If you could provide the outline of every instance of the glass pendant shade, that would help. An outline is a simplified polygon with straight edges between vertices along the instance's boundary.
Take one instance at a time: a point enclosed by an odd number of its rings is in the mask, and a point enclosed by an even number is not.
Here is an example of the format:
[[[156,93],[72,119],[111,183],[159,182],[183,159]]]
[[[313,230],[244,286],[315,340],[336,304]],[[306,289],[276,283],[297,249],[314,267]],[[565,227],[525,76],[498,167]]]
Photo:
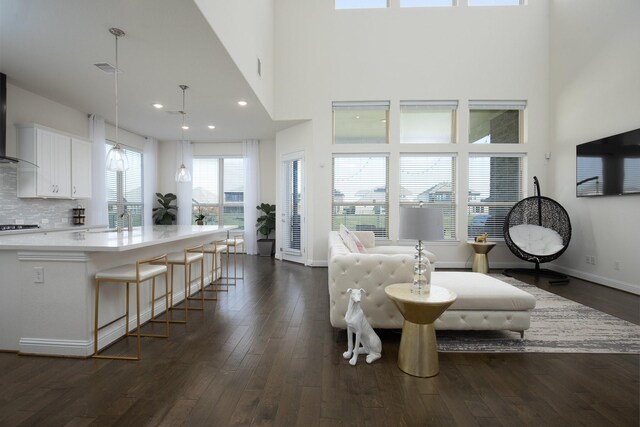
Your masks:
[[[114,172],[121,172],[126,171],[129,167],[128,159],[126,155],[118,143],[115,146],[111,148],[107,154],[106,165],[106,170]]]
[[[176,171],[175,180],[177,182],[190,182],[191,180],[191,175],[189,171],[184,164],[181,164],[181,165],[177,172]]]

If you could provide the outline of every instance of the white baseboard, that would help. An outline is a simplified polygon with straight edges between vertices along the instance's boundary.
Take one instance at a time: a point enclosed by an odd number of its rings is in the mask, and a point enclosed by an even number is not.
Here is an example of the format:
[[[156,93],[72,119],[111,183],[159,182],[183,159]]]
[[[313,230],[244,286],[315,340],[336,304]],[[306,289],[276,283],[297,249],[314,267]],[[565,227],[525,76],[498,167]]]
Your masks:
[[[624,291],[637,295],[640,295],[640,286],[636,284],[625,282],[601,276],[553,264],[551,264],[553,270],[601,285]]]
[[[305,264],[306,266],[313,267],[326,267],[329,265],[328,264],[327,260],[312,260],[308,259]]]

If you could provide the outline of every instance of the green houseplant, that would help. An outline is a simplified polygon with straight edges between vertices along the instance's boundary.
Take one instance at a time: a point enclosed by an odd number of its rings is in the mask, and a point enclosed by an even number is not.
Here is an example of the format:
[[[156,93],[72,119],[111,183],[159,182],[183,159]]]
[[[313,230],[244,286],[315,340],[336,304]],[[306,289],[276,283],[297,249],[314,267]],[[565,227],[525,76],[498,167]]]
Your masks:
[[[263,214],[258,217],[256,225],[258,233],[265,237],[262,239],[258,239],[258,251],[260,256],[270,256],[275,253],[275,239],[270,239],[269,237],[276,228],[276,207],[274,204],[262,203],[255,208]]]
[[[156,193],[157,201],[160,206],[153,208],[153,217],[155,224],[160,225],[171,225],[176,218],[176,214],[178,207],[172,203],[177,200],[177,196],[172,193],[168,193],[164,195],[160,193]]]
[[[194,214],[194,218],[197,225],[204,225],[204,219],[206,215],[202,213],[202,208],[200,204],[196,199],[192,199],[192,202],[197,205],[198,210],[196,214]]]

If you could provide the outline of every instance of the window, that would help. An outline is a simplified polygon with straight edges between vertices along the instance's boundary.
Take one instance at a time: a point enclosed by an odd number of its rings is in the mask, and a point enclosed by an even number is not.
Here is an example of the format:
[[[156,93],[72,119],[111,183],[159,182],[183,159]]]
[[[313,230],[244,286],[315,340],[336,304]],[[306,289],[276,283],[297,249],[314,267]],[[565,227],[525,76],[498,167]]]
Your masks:
[[[471,6],[516,6],[524,4],[524,0],[468,0],[468,5]]]
[[[338,230],[341,224],[354,231],[373,231],[377,238],[388,238],[388,157],[384,155],[334,155],[333,163],[332,230]]]
[[[522,143],[523,117],[523,112],[527,102],[521,101],[469,101],[470,114],[469,135],[469,142],[473,144],[517,144]]]
[[[387,0],[335,0],[335,9],[354,9],[377,8],[388,8]]]
[[[495,154],[489,155],[472,154],[469,158],[468,228],[468,237],[472,238],[485,232],[489,233],[489,237],[493,239],[501,239],[503,235],[502,227],[506,216],[513,205],[523,198],[524,155],[505,155]]]
[[[118,172],[106,171],[107,195],[107,202],[109,227],[115,227],[118,217],[126,210],[131,213],[133,226],[139,226],[143,225],[143,168],[142,153],[135,150],[121,147],[129,160],[129,169],[124,172]],[[108,142],[105,147],[107,153],[115,144]]]
[[[456,240],[456,157],[452,154],[401,154],[400,161],[400,206],[416,206],[422,202],[425,206],[442,209],[445,240]]]
[[[401,101],[400,106],[400,143],[409,144],[453,143],[455,132],[455,115],[458,103],[457,101]]]
[[[400,0],[400,7],[404,7],[408,8],[415,7],[449,7],[454,6],[454,0]]]
[[[237,225],[239,229],[244,229],[244,158],[193,158],[192,196],[193,200],[193,214],[200,212],[205,215],[204,222],[210,225]]]
[[[334,144],[381,144],[388,143],[388,122],[389,102],[333,102]]]

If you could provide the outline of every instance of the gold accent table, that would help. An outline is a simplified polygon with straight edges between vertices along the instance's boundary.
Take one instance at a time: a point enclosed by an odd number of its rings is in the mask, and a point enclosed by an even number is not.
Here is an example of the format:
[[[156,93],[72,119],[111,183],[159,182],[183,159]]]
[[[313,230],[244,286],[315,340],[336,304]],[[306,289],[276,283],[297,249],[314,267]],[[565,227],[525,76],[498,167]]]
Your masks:
[[[448,289],[432,285],[429,294],[419,294],[411,292],[414,286],[412,283],[391,284],[385,288],[386,295],[392,300],[403,316],[404,320],[398,356],[398,367],[407,374],[419,377],[430,377],[439,374],[439,365],[436,343],[435,329],[433,323],[456,299],[457,295]]]
[[[492,242],[467,242],[472,248],[474,252],[474,258],[472,267],[472,271],[487,274],[489,273],[489,266],[487,254],[492,250],[496,243]]]

